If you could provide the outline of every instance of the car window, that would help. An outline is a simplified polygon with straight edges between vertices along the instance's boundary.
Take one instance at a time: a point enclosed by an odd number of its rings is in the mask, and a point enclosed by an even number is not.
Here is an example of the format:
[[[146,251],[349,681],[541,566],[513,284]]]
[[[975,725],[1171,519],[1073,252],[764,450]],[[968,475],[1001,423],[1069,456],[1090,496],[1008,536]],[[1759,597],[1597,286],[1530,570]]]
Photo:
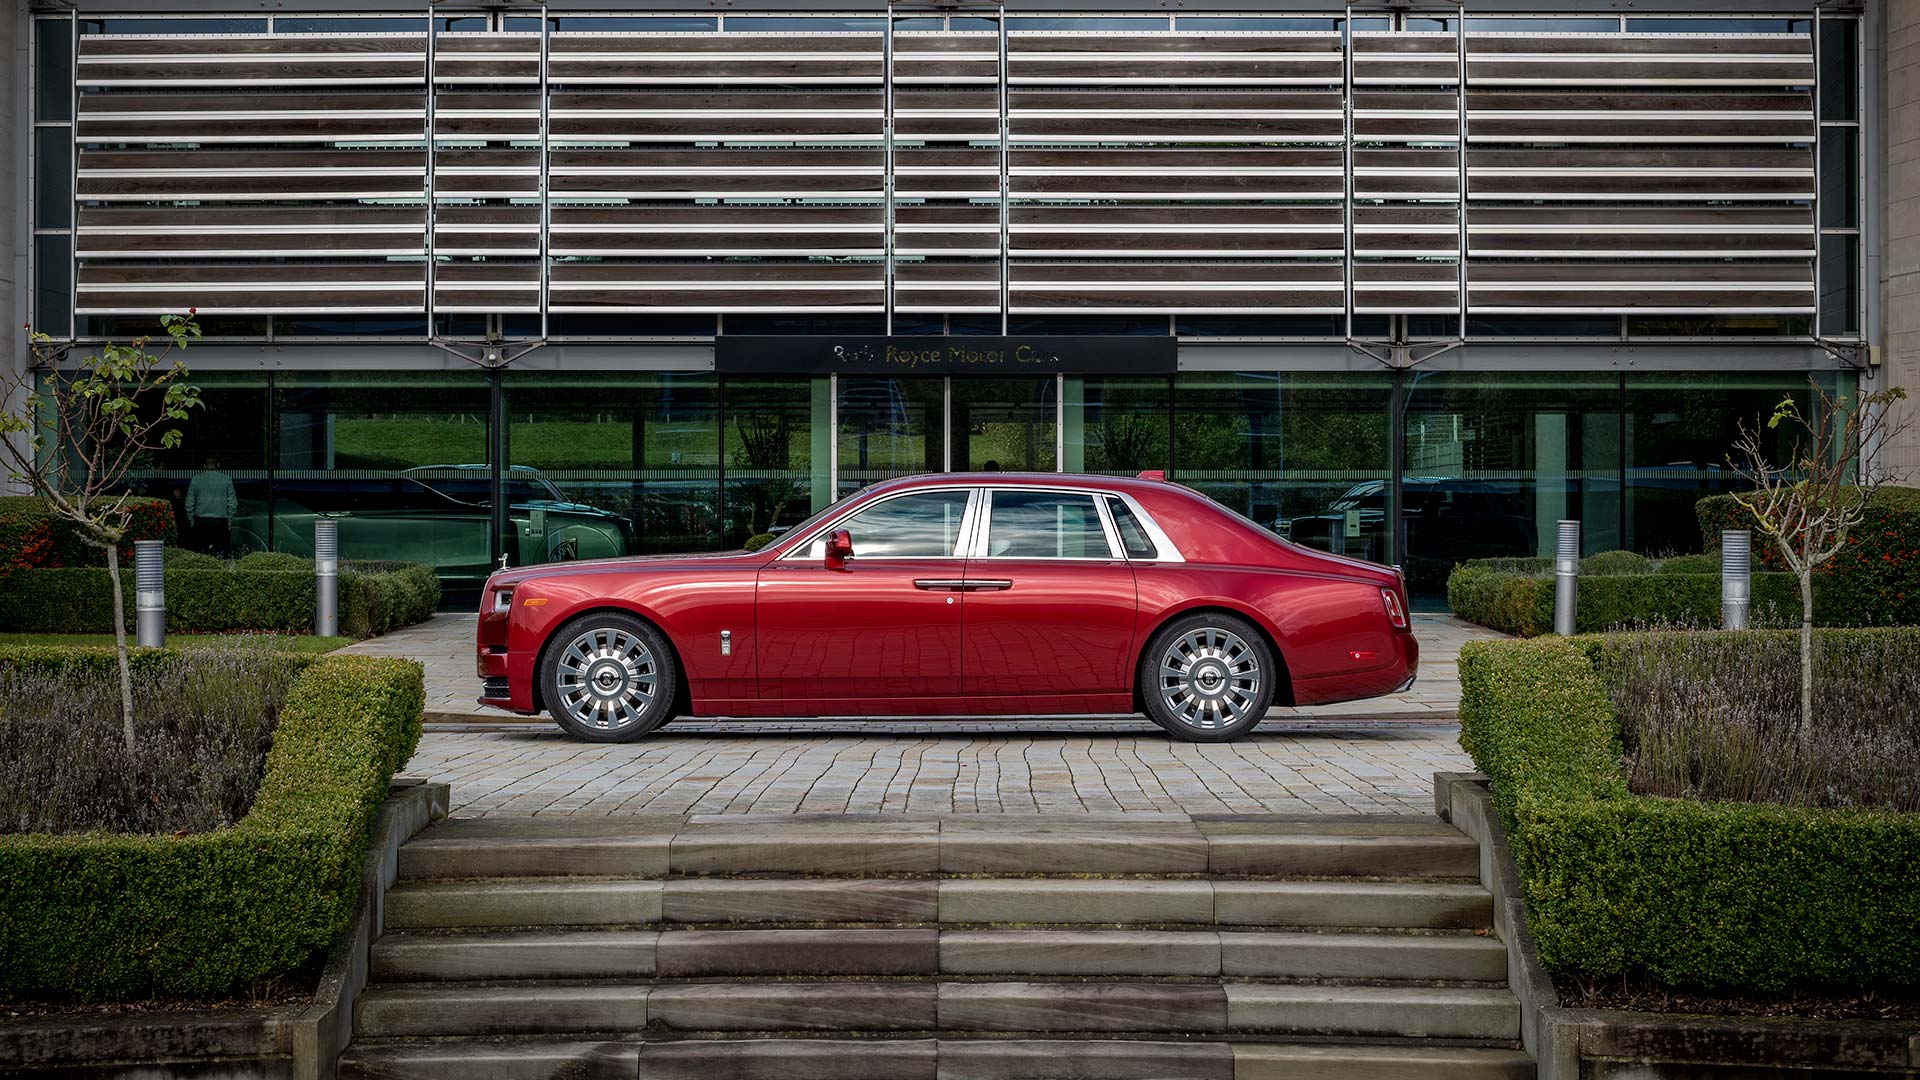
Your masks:
[[[999,490],[993,493],[987,540],[988,557],[1017,558],[1113,558],[1112,554],[1092,495],[1045,491]]]
[[[968,499],[968,492],[961,490],[941,490],[905,495],[885,500],[848,518],[838,525],[852,535],[854,557],[862,559],[950,556],[954,555]],[[825,537],[816,537],[811,544],[811,555],[823,558]]]
[[[1159,553],[1137,517],[1121,499],[1109,496],[1107,502],[1126,555],[1133,559],[1155,559]]]

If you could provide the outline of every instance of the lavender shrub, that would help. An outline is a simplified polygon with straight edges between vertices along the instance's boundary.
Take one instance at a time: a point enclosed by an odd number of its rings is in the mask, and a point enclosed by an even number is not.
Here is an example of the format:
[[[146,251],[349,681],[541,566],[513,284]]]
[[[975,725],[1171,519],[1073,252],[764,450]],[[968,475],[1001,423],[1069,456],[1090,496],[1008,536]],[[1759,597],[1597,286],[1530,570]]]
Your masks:
[[[1796,733],[1800,686],[1798,643],[1790,632],[1619,634],[1603,658],[1621,725],[1631,790],[1648,795],[1817,807],[1920,811],[1920,632],[1907,630],[1821,632],[1815,642],[1816,685],[1821,696],[1813,728],[1802,737]]]
[[[0,833],[76,833],[93,831],[167,833],[207,831],[238,821],[250,807],[260,779],[280,708],[301,666],[298,659],[258,641],[241,640],[234,645],[189,651],[134,674],[136,744],[131,752],[123,741],[119,713],[119,686],[115,673],[72,667],[64,669],[0,668]]]

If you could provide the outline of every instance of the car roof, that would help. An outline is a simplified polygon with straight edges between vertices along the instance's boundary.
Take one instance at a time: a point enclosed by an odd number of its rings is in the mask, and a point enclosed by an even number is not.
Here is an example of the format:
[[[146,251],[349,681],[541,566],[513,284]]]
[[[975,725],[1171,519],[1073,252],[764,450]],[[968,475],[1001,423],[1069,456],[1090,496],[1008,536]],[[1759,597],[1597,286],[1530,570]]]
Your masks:
[[[1010,487],[1025,486],[1089,488],[1117,492],[1132,492],[1167,488],[1167,482],[1093,474],[1050,472],[977,471],[915,474],[876,482],[870,489],[875,494],[909,489],[963,485]]]

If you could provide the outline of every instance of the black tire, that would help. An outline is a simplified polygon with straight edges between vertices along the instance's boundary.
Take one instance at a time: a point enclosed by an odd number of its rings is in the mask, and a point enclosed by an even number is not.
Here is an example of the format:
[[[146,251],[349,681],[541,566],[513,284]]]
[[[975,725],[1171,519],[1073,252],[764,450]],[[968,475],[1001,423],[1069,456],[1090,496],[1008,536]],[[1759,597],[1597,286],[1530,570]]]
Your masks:
[[[1275,697],[1278,681],[1286,675],[1261,634],[1244,619],[1221,612],[1199,612],[1172,619],[1151,637],[1140,664],[1138,690],[1147,716],[1176,739],[1195,742],[1224,742],[1243,737],[1261,722]]]
[[[622,612],[597,612],[574,619],[555,632],[538,671],[543,702],[557,724],[573,738],[600,743],[623,743],[638,740],[670,720],[680,677],[674,655],[663,634],[644,620]]]

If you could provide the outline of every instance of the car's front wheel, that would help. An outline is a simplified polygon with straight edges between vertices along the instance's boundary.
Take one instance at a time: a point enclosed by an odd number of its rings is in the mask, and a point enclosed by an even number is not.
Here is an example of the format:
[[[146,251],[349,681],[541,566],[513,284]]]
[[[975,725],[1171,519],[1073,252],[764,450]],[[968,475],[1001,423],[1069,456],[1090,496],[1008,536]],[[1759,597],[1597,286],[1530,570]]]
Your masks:
[[[569,734],[588,741],[613,743],[634,741],[667,722],[677,691],[678,673],[671,650],[658,630],[635,616],[613,611],[584,615],[557,630],[539,670],[543,700],[554,719]]]
[[[1141,666],[1139,692],[1149,718],[1180,740],[1219,743],[1237,738],[1252,730],[1263,718],[1274,698],[1280,668],[1261,634],[1244,619],[1218,612],[1202,612],[1177,618],[1159,630],[1150,641]]]

